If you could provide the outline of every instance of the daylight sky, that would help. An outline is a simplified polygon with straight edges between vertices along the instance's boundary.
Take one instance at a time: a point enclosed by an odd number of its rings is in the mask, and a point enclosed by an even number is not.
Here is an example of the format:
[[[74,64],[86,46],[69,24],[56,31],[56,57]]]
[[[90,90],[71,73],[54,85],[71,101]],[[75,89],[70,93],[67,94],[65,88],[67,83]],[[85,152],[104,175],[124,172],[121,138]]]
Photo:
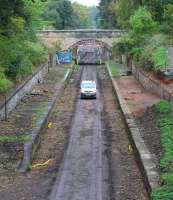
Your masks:
[[[86,6],[91,6],[96,5],[97,6],[99,2],[99,0],[71,0],[72,2],[76,2],[75,1],[81,4],[88,5]]]

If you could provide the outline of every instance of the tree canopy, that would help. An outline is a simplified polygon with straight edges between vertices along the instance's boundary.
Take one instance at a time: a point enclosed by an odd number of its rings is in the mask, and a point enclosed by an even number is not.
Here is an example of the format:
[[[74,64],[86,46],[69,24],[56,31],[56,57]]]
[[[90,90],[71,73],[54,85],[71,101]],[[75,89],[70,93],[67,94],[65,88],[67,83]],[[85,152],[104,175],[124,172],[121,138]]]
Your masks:
[[[99,27],[104,28],[115,28],[117,24],[116,20],[116,16],[115,11],[116,0],[101,0],[99,5],[98,7],[99,11],[99,15],[97,19],[97,23]]]
[[[43,18],[47,21],[49,25],[54,27],[56,29],[66,29],[83,28],[87,28],[91,27],[93,23],[92,14],[92,8],[76,3],[71,3],[71,1],[67,0],[49,0],[47,3],[47,8],[44,13]]]

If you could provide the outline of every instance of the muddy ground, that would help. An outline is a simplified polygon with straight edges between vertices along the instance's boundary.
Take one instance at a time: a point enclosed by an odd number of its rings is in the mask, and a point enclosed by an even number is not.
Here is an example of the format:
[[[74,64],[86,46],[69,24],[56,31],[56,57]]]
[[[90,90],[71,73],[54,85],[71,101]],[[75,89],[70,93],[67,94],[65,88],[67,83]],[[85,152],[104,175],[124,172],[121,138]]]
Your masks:
[[[136,161],[133,154],[133,150],[129,146],[128,131],[116,98],[113,92],[111,82],[108,76],[105,66],[99,66],[96,70],[96,66],[85,66],[80,70],[74,72],[70,81],[64,93],[61,98],[56,104],[50,120],[51,124],[42,134],[42,138],[40,146],[35,155],[33,165],[50,160],[47,165],[39,168],[35,168],[26,174],[8,173],[1,175],[0,182],[0,197],[4,200],[45,200],[49,199],[54,200],[136,200],[148,200],[147,193]],[[98,95],[96,100],[80,100],[79,87],[81,77],[79,73],[82,73],[82,79],[92,79],[98,82]]]

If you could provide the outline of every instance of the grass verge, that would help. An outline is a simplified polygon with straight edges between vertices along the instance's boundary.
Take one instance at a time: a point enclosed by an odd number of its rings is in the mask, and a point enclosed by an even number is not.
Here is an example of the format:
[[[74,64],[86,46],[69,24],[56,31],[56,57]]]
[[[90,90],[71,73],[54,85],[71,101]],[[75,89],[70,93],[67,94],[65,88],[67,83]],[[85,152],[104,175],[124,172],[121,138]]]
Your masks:
[[[28,135],[22,135],[18,136],[0,136],[0,143],[11,142],[25,142],[30,141],[31,137]]]
[[[115,62],[112,60],[107,61],[106,63],[109,67],[113,78],[119,76],[119,72]]]

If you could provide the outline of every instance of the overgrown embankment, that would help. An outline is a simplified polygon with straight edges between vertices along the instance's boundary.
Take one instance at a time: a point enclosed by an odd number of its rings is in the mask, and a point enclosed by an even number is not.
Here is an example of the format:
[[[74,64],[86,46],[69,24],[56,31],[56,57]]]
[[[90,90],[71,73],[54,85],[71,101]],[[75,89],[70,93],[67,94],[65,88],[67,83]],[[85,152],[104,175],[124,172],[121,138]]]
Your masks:
[[[46,59],[46,49],[42,43],[38,39],[36,35],[36,31],[41,27],[43,22],[41,19],[41,15],[44,10],[44,3],[39,0],[36,1],[26,0],[19,1],[18,3],[6,0],[6,3],[0,6],[0,11],[1,15],[0,20],[0,64],[0,94],[7,91],[11,85],[15,84],[25,77],[26,75],[30,74],[35,67],[41,63]]]
[[[137,123],[140,128],[140,132],[143,138],[145,143],[152,154],[155,162],[160,173],[160,187],[155,189],[152,192],[152,199],[155,200],[172,200],[173,194],[172,188],[173,186],[173,169],[172,165],[173,157],[173,131],[172,108],[170,104],[170,103],[164,100],[161,100],[152,107],[147,109],[145,113],[144,113],[136,119]]]
[[[157,114],[157,126],[159,127],[160,131],[160,135],[162,148],[163,150],[163,154],[160,160],[160,166],[161,176],[162,186],[159,188],[153,191],[152,198],[154,200],[169,200],[173,199],[173,189],[172,191],[173,183],[173,130],[172,109],[170,103],[167,103],[169,102],[161,100],[163,101],[161,101],[155,105],[155,110]]]

